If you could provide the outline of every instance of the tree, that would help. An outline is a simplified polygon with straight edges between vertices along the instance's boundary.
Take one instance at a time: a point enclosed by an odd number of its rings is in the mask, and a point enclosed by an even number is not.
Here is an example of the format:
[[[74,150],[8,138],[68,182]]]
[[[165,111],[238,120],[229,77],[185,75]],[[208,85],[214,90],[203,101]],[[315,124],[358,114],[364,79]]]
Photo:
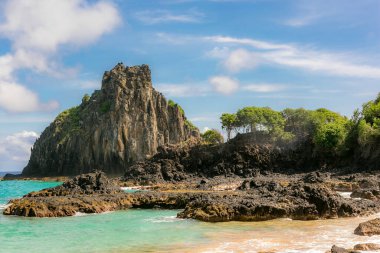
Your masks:
[[[82,99],[82,103],[86,103],[89,102],[90,98],[91,97],[87,94],[85,94]]]
[[[225,129],[227,133],[227,141],[229,141],[231,137],[231,133],[233,129],[237,126],[237,118],[236,114],[225,113],[224,112],[220,118],[222,126],[222,129]]]
[[[219,131],[215,129],[210,129],[212,130],[207,130],[205,133],[201,134],[201,136],[205,142],[212,144],[220,144],[224,142],[224,139],[222,135]]]
[[[274,110],[268,107],[262,107],[264,108],[259,108],[261,112],[260,113],[261,118],[262,116],[262,121],[258,123],[263,126],[264,130],[268,132],[269,133],[273,133],[281,131],[285,130],[284,129],[285,121],[281,113]]]
[[[244,108],[237,111],[237,120],[239,127],[243,127],[244,128],[246,132],[255,132],[256,130],[256,126],[261,123],[263,123],[264,119],[262,113],[261,108],[253,107],[244,107]]]
[[[312,112],[303,108],[299,108],[295,109],[288,108],[286,109],[285,109],[281,112],[285,121],[284,127],[284,131],[289,132],[290,132],[299,140],[304,140],[310,136],[312,128],[311,113]]]
[[[324,150],[329,151],[336,151],[343,143],[347,134],[345,126],[339,122],[333,122],[326,124],[322,125],[318,128],[314,137],[314,140],[318,147]]]

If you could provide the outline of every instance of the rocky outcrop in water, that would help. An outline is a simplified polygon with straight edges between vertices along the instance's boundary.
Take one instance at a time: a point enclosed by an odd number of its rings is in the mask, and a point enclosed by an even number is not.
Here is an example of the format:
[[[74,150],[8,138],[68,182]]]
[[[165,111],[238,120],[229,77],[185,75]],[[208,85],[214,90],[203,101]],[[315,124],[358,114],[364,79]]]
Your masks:
[[[111,70],[104,73],[101,90],[96,90],[91,96],[85,96],[80,105],[65,111],[58,115],[54,121],[43,132],[38,140],[34,144],[29,162],[22,172],[23,176],[42,176],[75,175],[92,171],[94,169],[100,169],[109,174],[121,174],[134,162],[142,160],[155,154],[160,145],[180,143],[187,140],[193,136],[198,137],[199,132],[186,118],[182,109],[175,104],[169,104],[163,95],[155,90],[152,86],[150,68],[146,65],[127,67],[119,63]]]
[[[152,208],[185,209],[177,215],[181,218],[191,218],[203,221],[213,222],[234,221],[258,221],[279,218],[288,218],[306,220],[311,219],[344,217],[371,214],[379,210],[379,203],[368,200],[361,200],[345,199],[322,184],[315,183],[311,184],[295,180],[291,182],[286,182],[286,177],[281,183],[265,178],[258,177],[249,186],[248,190],[201,190],[197,188],[182,190],[171,190],[163,191],[155,190],[132,193],[125,193],[118,188],[114,181],[106,178],[104,173],[98,172],[79,176],[59,186],[27,194],[23,198],[10,201],[9,205],[3,212],[7,215],[17,215],[31,217],[51,217],[72,216],[78,212],[87,213],[95,213],[133,208]],[[231,186],[231,181],[227,186]]]
[[[300,220],[306,220],[324,218],[346,217],[365,214],[369,211],[379,210],[379,205],[371,201],[365,200],[359,202],[343,198],[339,195],[323,185],[303,183],[300,181],[292,183],[288,185],[282,185],[274,181],[262,180],[257,179],[250,184],[249,190],[245,191],[238,191],[216,198],[215,195],[208,195],[187,204],[184,211],[178,215],[182,218],[192,218],[200,220],[213,222],[238,220],[239,221],[256,221],[267,220],[277,218],[290,218]],[[243,185],[248,184],[243,181]]]
[[[366,236],[379,235],[380,235],[380,218],[375,218],[377,219],[370,220],[359,224],[359,226],[355,229],[354,233],[358,235]]]

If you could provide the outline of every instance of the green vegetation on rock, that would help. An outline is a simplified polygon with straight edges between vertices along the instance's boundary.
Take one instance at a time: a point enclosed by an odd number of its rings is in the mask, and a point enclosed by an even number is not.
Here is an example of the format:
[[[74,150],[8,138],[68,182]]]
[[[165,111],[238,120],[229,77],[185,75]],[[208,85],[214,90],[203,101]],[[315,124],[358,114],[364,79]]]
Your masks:
[[[179,104],[174,102],[174,101],[170,99],[168,102],[168,104],[169,106],[174,108],[177,107],[180,113],[180,114],[184,116],[185,114],[185,113],[183,109]]]
[[[76,106],[66,110],[59,114],[54,121],[55,126],[55,134],[59,134],[60,138],[59,144],[61,144],[66,140],[69,135],[75,132],[79,132],[81,128],[80,127],[80,114],[81,110],[80,106]]]
[[[231,139],[231,133],[234,128],[237,127],[237,118],[236,114],[225,113],[224,112],[220,118],[222,126],[222,128],[226,130],[227,134],[227,141]]]
[[[360,149],[374,150],[379,148],[380,138],[380,93],[376,99],[364,104],[361,111],[358,110],[354,112],[354,116],[350,119],[337,113],[324,108],[313,110],[308,110],[301,108],[294,109],[288,108],[281,111],[276,111],[268,107],[245,107],[238,110],[235,114],[223,113],[220,118],[222,127],[226,132],[229,140],[233,130],[239,133],[250,133],[253,137],[258,136],[260,140],[270,143],[276,142],[287,143],[309,143],[313,148],[314,152],[321,153],[330,156],[348,154],[348,152]]]
[[[84,104],[88,102],[89,102],[91,97],[87,94],[85,94],[82,99],[82,104]]]
[[[184,110],[183,109],[179,104],[174,102],[174,101],[170,99],[169,101],[168,99],[168,106],[174,108],[178,108],[178,110],[182,116],[183,117],[185,118],[185,123],[184,121],[185,126],[186,126],[191,130],[198,130],[198,129],[192,122],[187,119],[186,119]]]
[[[110,111],[112,103],[110,102],[112,101],[107,100],[105,101],[104,101],[101,103],[99,108],[100,112],[104,114]]]
[[[208,130],[202,134],[201,135],[202,139],[207,143],[212,144],[219,144],[224,142],[224,139],[222,135],[219,131],[215,129],[210,129],[212,130]]]

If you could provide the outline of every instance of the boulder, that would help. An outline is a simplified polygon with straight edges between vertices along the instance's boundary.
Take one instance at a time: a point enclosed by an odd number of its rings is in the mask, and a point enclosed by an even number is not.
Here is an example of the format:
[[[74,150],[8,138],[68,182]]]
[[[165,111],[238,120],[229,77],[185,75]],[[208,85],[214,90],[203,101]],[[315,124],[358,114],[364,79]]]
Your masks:
[[[370,243],[365,243],[363,244],[358,244],[354,246],[354,250],[369,251],[375,251],[380,250],[380,244]]]
[[[357,235],[365,236],[380,235],[380,218],[375,218],[377,219],[370,220],[359,224],[359,226],[355,229],[354,233]]]
[[[346,249],[341,247],[339,247],[335,245],[333,245],[331,249],[331,253],[348,253],[350,252]]]

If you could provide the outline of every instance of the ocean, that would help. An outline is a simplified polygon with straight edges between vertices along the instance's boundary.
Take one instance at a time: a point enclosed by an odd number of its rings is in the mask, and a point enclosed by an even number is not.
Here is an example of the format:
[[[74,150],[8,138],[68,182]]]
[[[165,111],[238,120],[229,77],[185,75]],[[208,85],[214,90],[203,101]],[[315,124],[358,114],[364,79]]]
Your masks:
[[[353,230],[361,222],[380,215],[376,215],[372,217],[311,221],[295,221],[288,219],[280,219],[271,221],[246,223],[242,222],[208,223],[191,220],[177,219],[176,215],[179,210],[148,210],[136,209],[98,214],[78,214],[77,216],[61,218],[30,218],[0,215],[0,252],[9,253],[23,252],[34,253],[46,252],[55,253],[72,253],[76,252],[91,253],[162,252],[254,252],[267,251],[295,253],[300,252],[326,252],[334,243],[340,246],[351,247],[357,243],[371,242],[380,243],[380,236],[362,237],[353,234]],[[24,181],[0,181],[0,209],[4,208],[9,199],[20,197],[28,192],[58,185],[60,183],[54,182]]]

